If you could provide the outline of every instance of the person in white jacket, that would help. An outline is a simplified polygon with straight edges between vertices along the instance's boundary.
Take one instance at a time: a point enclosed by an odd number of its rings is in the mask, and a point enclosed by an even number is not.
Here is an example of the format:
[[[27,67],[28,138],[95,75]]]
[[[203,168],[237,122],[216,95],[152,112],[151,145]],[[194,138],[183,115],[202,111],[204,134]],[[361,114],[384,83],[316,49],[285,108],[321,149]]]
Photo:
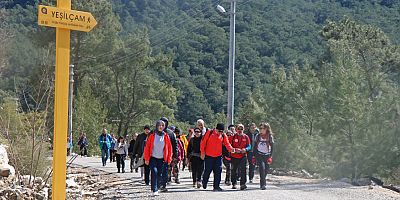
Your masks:
[[[128,146],[125,141],[123,137],[119,137],[118,140],[117,144],[115,144],[114,148],[116,155],[116,161],[117,165],[118,173],[120,173],[122,169],[122,173],[125,173],[125,161],[128,151]]]

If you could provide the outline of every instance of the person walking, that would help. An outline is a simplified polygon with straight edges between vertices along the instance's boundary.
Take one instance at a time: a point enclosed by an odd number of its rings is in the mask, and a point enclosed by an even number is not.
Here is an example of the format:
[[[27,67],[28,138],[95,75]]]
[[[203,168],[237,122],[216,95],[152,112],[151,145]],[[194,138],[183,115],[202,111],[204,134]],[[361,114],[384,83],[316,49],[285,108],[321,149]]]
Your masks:
[[[202,186],[201,181],[204,169],[204,161],[200,158],[201,154],[200,147],[203,136],[201,135],[201,131],[199,128],[195,128],[194,131],[194,137],[189,141],[187,155],[190,162],[191,170],[192,171],[193,187],[195,187],[199,188]]]
[[[231,184],[231,156],[229,152],[228,151],[224,145],[223,147],[222,153],[223,159],[223,163],[225,167],[226,171],[225,180],[225,185],[230,186]],[[228,140],[232,135],[232,131],[230,130],[228,130],[226,134],[228,136]]]
[[[133,151],[135,143],[137,138],[137,134],[135,133],[131,135],[133,136],[132,137],[129,143],[128,152],[128,153],[130,160],[130,168],[132,174],[133,171],[133,169],[136,159],[137,158],[133,155]],[[138,171],[136,167],[136,169],[136,174]]]
[[[144,153],[144,149],[149,136],[151,132],[150,127],[147,125],[143,127],[144,131],[144,132],[138,135],[134,146],[133,149],[133,157],[140,158],[138,159],[143,159]],[[142,181],[144,180],[145,184],[148,185],[150,184],[150,167],[147,165],[143,165],[145,166],[140,166],[140,169]]]
[[[270,164],[272,164],[272,160],[273,146],[274,142],[272,130],[269,124],[267,123],[261,123],[260,126],[260,133],[256,135],[255,140],[255,145],[253,148],[253,152],[257,162],[258,167],[259,165],[260,179],[260,186],[261,190],[265,190],[266,188],[266,177],[269,170]]]
[[[178,148],[176,136],[172,130],[168,128],[169,121],[168,120],[166,117],[162,117],[160,120],[164,122],[165,126],[164,127],[164,132],[167,133],[170,139],[170,142],[172,146],[172,155],[174,159],[176,159],[178,155]],[[166,184],[167,186],[167,182],[171,182],[172,168],[171,163],[165,163],[167,162],[164,163],[163,178],[164,179],[162,182],[163,184],[161,188],[160,187],[160,191],[165,192],[167,191]]]
[[[204,160],[205,166],[202,183],[203,188],[206,189],[209,178],[212,170],[214,176],[213,191],[222,191],[222,188],[220,188],[221,175],[222,171],[222,144],[227,148],[228,152],[232,152],[233,149],[229,142],[228,138],[224,132],[224,123],[218,123],[216,128],[211,131],[207,131],[207,132],[201,142],[200,148],[201,152],[201,159]]]
[[[246,183],[246,176],[247,152],[250,151],[251,147],[250,140],[246,134],[244,134],[244,125],[242,124],[238,124],[237,127],[237,133],[233,136],[229,138],[230,143],[235,150],[235,153],[232,153],[231,156],[232,172],[231,170],[232,184],[232,189],[237,189],[237,180],[238,176],[237,172],[239,172],[240,180],[240,190],[244,190],[247,188]]]
[[[172,150],[172,146],[171,141],[168,134],[164,131],[166,126],[164,121],[160,120],[156,124],[156,128],[153,133],[150,134],[146,143],[144,154],[144,159],[146,165],[150,166],[151,174],[151,189],[154,196],[158,196],[158,190],[162,191],[160,187],[165,184],[163,178],[164,172],[163,174],[165,164],[167,165],[171,164],[173,155]]]
[[[81,135],[78,142],[78,146],[80,147],[80,153],[81,157],[86,156],[88,155],[87,151],[88,141],[86,137],[86,134],[85,133],[81,133]]]
[[[127,145],[124,139],[125,138],[121,136],[120,138],[119,136],[117,143],[115,144],[114,151],[115,149],[116,165],[117,165],[118,173],[120,173],[122,169],[122,173],[125,173],[125,160],[128,152]]]
[[[255,138],[256,136],[259,132],[255,123],[251,123],[248,132],[245,134],[249,137],[251,146],[252,148],[247,153],[247,158],[249,166],[249,183],[253,183],[254,173],[255,167],[255,163],[252,161],[255,160],[253,152],[253,148],[255,145]]]
[[[182,171],[184,171],[185,167],[186,167],[188,162],[187,161],[187,155],[188,145],[188,141],[186,135],[185,136],[184,131],[181,130],[180,133],[179,138],[183,145],[184,149],[184,153],[183,158],[181,164],[182,162]]]
[[[117,142],[117,139],[115,135],[113,134],[111,134],[112,138],[110,150],[110,163],[113,162],[115,162],[115,151],[116,153],[115,149],[115,146]]]
[[[178,150],[177,154],[178,154],[177,158],[174,158],[172,164],[172,169],[173,167],[172,173],[175,179],[175,183],[178,184],[180,184],[179,177],[179,169],[180,163],[184,160],[185,152],[184,146],[180,138],[181,131],[177,126],[174,130],[174,132],[176,136],[177,140]]]
[[[104,128],[102,129],[102,133],[99,137],[98,140],[101,152],[102,160],[103,167],[104,166],[106,166],[106,163],[110,154],[111,143],[113,139],[112,138],[110,134],[108,134],[106,129]]]

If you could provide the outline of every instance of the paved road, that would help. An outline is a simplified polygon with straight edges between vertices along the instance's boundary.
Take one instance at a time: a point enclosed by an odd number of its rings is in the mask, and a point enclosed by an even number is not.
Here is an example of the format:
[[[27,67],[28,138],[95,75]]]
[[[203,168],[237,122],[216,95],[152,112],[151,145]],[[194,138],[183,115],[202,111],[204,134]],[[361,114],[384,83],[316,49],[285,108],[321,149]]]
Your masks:
[[[313,180],[281,176],[269,176],[269,180],[267,184],[267,190],[259,190],[259,181],[257,176],[254,184],[248,184],[248,190],[245,191],[233,190],[228,186],[222,185],[224,192],[213,192],[211,182],[207,189],[196,189],[192,188],[190,175],[187,170],[181,173],[181,184],[177,184],[173,183],[167,187],[169,191],[166,193],[160,193],[159,197],[155,198],[151,196],[150,187],[146,186],[139,182],[140,178],[140,173],[116,173],[116,163],[108,163],[104,168],[101,163],[101,158],[83,158],[79,157],[73,162],[75,164],[100,170],[113,173],[120,177],[131,181],[125,182],[115,187],[115,193],[120,195],[116,199],[121,199],[121,193],[124,199],[176,199],[183,200],[188,199],[192,200],[201,199],[233,199],[249,199],[254,200],[258,199],[279,200],[296,200],[300,199],[309,200],[322,200],[320,199],[332,200],[400,200],[400,194],[378,187],[373,187],[373,189],[368,189],[368,187],[356,187],[342,182],[322,180]],[[111,196],[104,199],[114,199]]]

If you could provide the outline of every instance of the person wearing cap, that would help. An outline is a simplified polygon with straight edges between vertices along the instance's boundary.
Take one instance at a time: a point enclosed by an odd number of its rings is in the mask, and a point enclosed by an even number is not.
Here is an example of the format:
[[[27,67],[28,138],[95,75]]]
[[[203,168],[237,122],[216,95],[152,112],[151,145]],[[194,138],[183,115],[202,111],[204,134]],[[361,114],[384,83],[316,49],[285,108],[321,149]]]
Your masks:
[[[203,188],[206,189],[209,178],[212,170],[213,174],[214,174],[213,191],[223,191],[220,187],[221,176],[222,170],[222,147],[223,145],[227,148],[228,152],[232,152],[233,149],[229,142],[228,138],[224,133],[224,124],[220,123],[212,131],[208,131],[201,142],[200,147],[201,155],[201,159],[204,160],[205,166],[202,183]]]
[[[143,157],[144,150],[148,137],[150,134],[151,133],[150,126],[147,125],[143,127],[144,131],[144,132],[138,135],[137,137],[134,145],[132,154],[133,158],[139,158]],[[150,169],[148,165],[145,165],[140,167],[142,181],[143,179],[145,183],[147,185],[151,184],[150,183]],[[132,168],[131,171],[132,173]]]
[[[162,177],[164,174],[164,168],[165,164],[167,165],[171,164],[172,160],[172,147],[169,136],[164,130],[166,124],[162,120],[158,120],[156,124],[156,129],[148,137],[145,148],[144,153],[144,160],[146,165],[150,166],[151,174],[151,188],[154,196],[158,196],[158,190],[162,191],[162,187],[164,179]]]
[[[191,168],[192,172],[193,186],[194,187],[200,188],[202,186],[201,183],[201,179],[203,174],[204,168],[204,162],[201,158],[200,159],[201,155],[200,147],[203,136],[201,135],[201,131],[199,128],[195,128],[194,131],[194,136],[189,142],[188,149],[187,153],[188,159],[192,167]]]
[[[233,136],[229,138],[230,143],[235,150],[235,151],[236,152],[231,154],[231,161],[232,167],[231,171],[232,183],[232,189],[237,189],[237,180],[238,176],[237,172],[239,172],[240,178],[240,190],[244,190],[247,188],[246,183],[246,172],[247,156],[247,152],[250,151],[251,147],[250,140],[247,135],[243,133],[244,131],[244,125],[242,124],[238,124],[237,127],[237,133]]]
[[[177,140],[175,135],[173,131],[169,128],[168,129],[169,121],[166,117],[163,117],[159,119],[165,123],[164,133],[165,131],[168,135],[169,136],[171,145],[172,145],[173,159],[176,159],[178,155],[178,149]],[[162,186],[160,189],[160,191],[165,192],[168,190],[166,188],[167,182],[171,182],[171,176],[172,168],[170,164],[164,163],[163,173],[163,177]]]

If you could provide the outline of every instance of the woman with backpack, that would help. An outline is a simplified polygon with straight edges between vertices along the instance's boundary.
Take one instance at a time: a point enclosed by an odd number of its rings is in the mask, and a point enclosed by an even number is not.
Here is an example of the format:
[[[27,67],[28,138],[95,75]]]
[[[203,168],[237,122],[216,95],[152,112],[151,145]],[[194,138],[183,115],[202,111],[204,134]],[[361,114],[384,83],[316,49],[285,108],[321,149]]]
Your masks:
[[[261,123],[260,126],[260,133],[256,135],[255,141],[256,139],[255,144],[253,150],[254,155],[256,160],[259,167],[260,177],[260,186],[261,190],[265,190],[266,188],[266,177],[269,170],[269,167],[271,163],[272,165],[272,160],[273,146],[274,142],[272,130],[269,124],[267,123]]]
[[[127,150],[127,145],[123,137],[120,136],[118,139],[118,142],[116,143],[114,148],[115,152],[117,166],[118,172],[119,173],[121,172],[120,170],[122,169],[122,173],[125,173],[125,169],[124,171],[125,165],[125,160],[127,155],[128,149]]]

